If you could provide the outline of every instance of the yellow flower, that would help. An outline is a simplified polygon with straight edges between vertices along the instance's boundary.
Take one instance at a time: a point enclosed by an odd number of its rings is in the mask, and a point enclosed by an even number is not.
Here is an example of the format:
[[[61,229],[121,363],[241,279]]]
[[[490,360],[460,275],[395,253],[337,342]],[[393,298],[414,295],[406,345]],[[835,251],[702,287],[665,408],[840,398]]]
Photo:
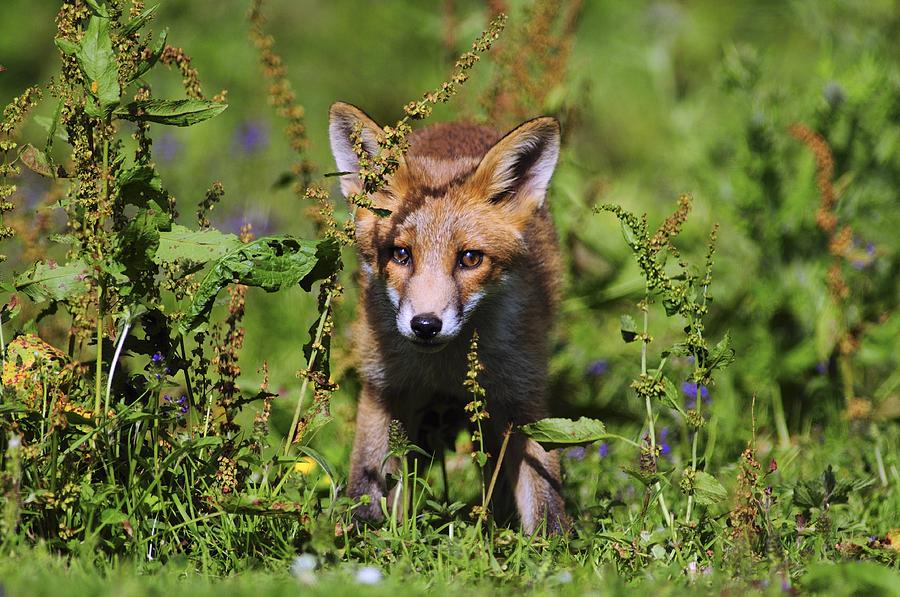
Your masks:
[[[314,471],[317,466],[315,460],[308,456],[302,458],[294,464],[293,470],[298,473],[303,475],[307,475]]]

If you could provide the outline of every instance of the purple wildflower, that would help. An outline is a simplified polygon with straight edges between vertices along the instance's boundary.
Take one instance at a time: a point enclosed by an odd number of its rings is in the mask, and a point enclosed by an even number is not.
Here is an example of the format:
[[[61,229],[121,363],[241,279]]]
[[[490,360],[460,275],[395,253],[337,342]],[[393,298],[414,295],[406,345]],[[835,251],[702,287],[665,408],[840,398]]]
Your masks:
[[[575,460],[582,460],[585,456],[586,451],[584,447],[578,446],[568,449],[565,453],[567,458]]]
[[[600,458],[606,458],[609,453],[609,446],[607,442],[602,442],[599,447],[597,451]]]
[[[658,444],[662,456],[667,456],[671,453],[671,448],[667,441],[667,439],[669,432],[669,427],[664,427],[659,431]]]
[[[171,133],[167,132],[162,134],[159,138],[154,141],[154,146],[156,158],[163,163],[172,162],[178,155],[181,152],[182,146]]]
[[[268,129],[263,123],[256,121],[246,121],[239,126],[235,136],[235,143],[243,152],[248,154],[257,152],[265,149],[268,144]]]
[[[164,397],[164,401],[168,402],[179,414],[180,417],[186,415],[189,410],[189,407],[187,403],[187,398],[184,394],[176,400],[167,394]]]
[[[157,351],[152,355],[151,360],[154,364],[160,364],[164,359],[164,358],[161,352]]]
[[[599,377],[605,374],[608,370],[608,361],[605,359],[599,359],[594,361],[590,364],[586,370],[586,375],[589,377]]]
[[[698,390],[698,386],[696,382],[688,381],[684,381],[681,385],[682,392],[685,396],[685,408],[692,409],[696,407],[696,398]],[[704,385],[699,385],[699,391],[702,403],[707,405],[711,403],[708,388]]]
[[[816,366],[816,370],[819,375],[826,375],[828,371],[828,363],[825,361],[819,361]]]

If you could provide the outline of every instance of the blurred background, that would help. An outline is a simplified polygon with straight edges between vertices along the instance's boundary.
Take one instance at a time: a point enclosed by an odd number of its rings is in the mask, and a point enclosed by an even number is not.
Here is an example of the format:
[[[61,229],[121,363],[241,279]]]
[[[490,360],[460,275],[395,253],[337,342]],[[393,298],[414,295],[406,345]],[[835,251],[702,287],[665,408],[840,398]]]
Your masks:
[[[563,121],[564,149],[549,198],[566,260],[565,298],[555,334],[551,394],[553,415],[599,417],[621,434],[639,431],[643,410],[627,387],[640,368],[640,345],[621,342],[618,317],[636,311],[644,286],[614,216],[591,213],[592,205],[613,202],[648,218],[654,228],[675,208],[679,193],[692,195],[694,209],[677,244],[688,261],[702,267],[711,228],[720,225],[706,334],[714,344],[729,330],[738,357],[706,399],[719,419],[718,440],[723,460],[733,459],[750,437],[750,401],[755,394],[760,441],[786,441],[789,435],[811,437],[863,408],[867,417],[898,416],[898,190],[900,186],[900,2],[833,0],[503,2],[390,0],[381,2],[269,0],[264,9],[299,102],[305,107],[311,158],[319,176],[334,170],[327,139],[327,108],[336,99],[355,103],[383,124],[400,119],[403,105],[440,84],[499,7],[510,11],[507,30],[451,103],[436,110],[430,121],[472,119],[507,129],[528,118],[551,113]],[[282,181],[294,158],[279,119],[267,102],[267,85],[248,35],[247,3],[234,0],[163,0],[154,27],[169,27],[169,43],[190,54],[207,97],[226,89],[229,108],[220,117],[188,129],[151,125],[155,161],[187,224],[213,181],[222,182],[226,195],[210,216],[215,227],[234,232],[248,222],[256,233],[314,234],[310,211]],[[268,361],[272,387],[285,398],[274,402],[273,428],[283,433],[289,424],[307,330],[316,317],[314,297],[296,290],[273,295],[249,289],[240,387],[250,395],[258,389],[262,361]],[[59,68],[53,23],[57,3],[4,0],[0,25],[0,103],[5,105],[27,85],[47,82]],[[355,307],[353,254],[347,252],[346,292],[338,307],[331,374],[340,385],[331,410],[335,419],[314,442],[339,468],[345,466],[359,383],[352,366],[350,327]],[[813,153],[787,130],[798,122],[823,136],[833,150],[838,228],[851,230],[840,247],[816,225],[820,198]],[[14,200],[19,227],[50,211],[40,205],[49,183],[25,171]],[[651,361],[682,332],[657,304],[651,314]],[[160,67],[150,77],[155,97],[183,98],[180,73]],[[27,249],[16,238],[4,246],[3,278],[26,267]],[[22,131],[22,141],[43,142],[46,132],[32,120]],[[847,292],[838,298],[827,277],[838,266]],[[338,214],[346,218],[347,208],[329,177]],[[35,114],[51,117],[54,104],[45,100]],[[673,434],[686,433],[669,414]],[[687,377],[689,363],[674,364]]]

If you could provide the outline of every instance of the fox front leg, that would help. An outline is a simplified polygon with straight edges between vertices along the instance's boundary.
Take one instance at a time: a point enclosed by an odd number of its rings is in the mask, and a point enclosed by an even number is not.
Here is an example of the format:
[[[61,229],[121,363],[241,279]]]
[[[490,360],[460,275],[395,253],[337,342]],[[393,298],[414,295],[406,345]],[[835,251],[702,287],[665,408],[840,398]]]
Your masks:
[[[523,531],[528,534],[534,533],[546,519],[546,531],[552,534],[565,532],[569,525],[561,492],[560,468],[558,454],[548,451],[516,429],[517,425],[513,423],[500,469],[507,491],[511,492],[516,511]],[[498,424],[505,420],[501,412],[491,413],[488,446],[495,458],[501,447],[506,426],[502,430]]]
[[[371,500],[369,504],[358,506],[353,512],[356,519],[369,522],[376,522],[383,519],[381,500],[387,493],[387,475],[397,470],[398,464],[395,458],[388,458],[389,448],[388,439],[391,417],[384,400],[378,391],[369,386],[365,386],[361,395],[356,420],[356,433],[352,453],[348,492],[350,497],[358,499],[367,494]]]

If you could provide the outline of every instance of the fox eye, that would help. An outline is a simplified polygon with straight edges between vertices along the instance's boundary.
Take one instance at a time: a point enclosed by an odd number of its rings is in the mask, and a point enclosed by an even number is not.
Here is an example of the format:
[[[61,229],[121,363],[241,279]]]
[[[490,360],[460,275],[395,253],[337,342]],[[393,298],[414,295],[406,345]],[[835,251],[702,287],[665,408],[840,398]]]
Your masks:
[[[400,265],[406,265],[410,263],[411,257],[409,249],[402,247],[394,247],[392,250],[392,260],[396,263]]]
[[[475,250],[466,250],[461,252],[460,252],[458,260],[460,267],[467,269],[477,268],[483,262],[483,253]]]

